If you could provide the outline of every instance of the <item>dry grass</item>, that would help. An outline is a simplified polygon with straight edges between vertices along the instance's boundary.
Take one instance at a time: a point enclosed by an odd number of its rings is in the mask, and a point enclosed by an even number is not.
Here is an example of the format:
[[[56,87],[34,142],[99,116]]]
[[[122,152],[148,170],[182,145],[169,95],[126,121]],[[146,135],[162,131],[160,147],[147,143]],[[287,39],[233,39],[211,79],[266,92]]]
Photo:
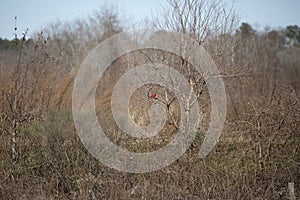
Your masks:
[[[195,70],[183,68],[186,63],[176,56],[167,53],[163,56],[173,62],[172,66],[189,78],[194,78],[201,108],[205,115],[195,139],[189,148],[182,157],[164,169],[150,173],[134,174],[116,171],[107,167],[97,160],[86,150],[76,132],[71,111],[71,98],[74,76],[87,52],[98,42],[110,35],[99,31],[96,39],[84,40],[84,35],[92,35],[92,26],[85,31],[80,24],[88,25],[79,21],[74,31],[55,33],[57,37],[47,41],[42,35],[35,41],[23,50],[22,61],[1,59],[0,104],[0,199],[284,199],[288,198],[288,183],[294,182],[297,198],[300,194],[300,110],[299,101],[300,93],[298,47],[288,48],[274,48],[264,36],[256,35],[244,40],[235,35],[227,36],[228,42],[223,45],[227,57],[216,55],[214,58],[224,76],[228,103],[228,111],[225,126],[219,142],[210,154],[202,160],[197,157],[209,122],[210,112],[210,102],[208,92],[201,74],[194,74]],[[168,120],[159,135],[149,139],[141,139],[133,138],[121,131],[115,124],[110,108],[111,94],[116,81],[131,67],[149,62],[149,54],[154,62],[163,63],[161,51],[150,50],[145,52],[132,52],[131,56],[127,55],[116,60],[105,73],[97,88],[96,103],[98,118],[108,137],[116,144],[135,152],[146,152],[155,150],[164,146],[171,140],[176,128],[174,121],[178,123],[180,114],[177,100],[171,105],[172,113],[168,115]],[[170,92],[156,85],[152,86],[146,85],[135,91],[130,103],[130,112],[134,117],[134,121],[141,126],[149,123],[148,109],[156,101],[147,99],[147,93],[151,86],[158,94],[159,98],[164,99],[165,92],[172,96]],[[20,52],[18,48],[10,51],[0,52],[1,56],[13,55],[18,58]],[[12,160],[12,133],[16,133],[15,138],[16,158]],[[207,48],[214,56],[214,51],[219,41],[212,40]],[[232,42],[237,42],[232,53],[230,49]],[[24,84],[16,83],[16,77],[20,77]],[[17,91],[23,91],[17,101]],[[122,29],[118,27],[112,35]],[[15,71],[19,63],[19,74]]]

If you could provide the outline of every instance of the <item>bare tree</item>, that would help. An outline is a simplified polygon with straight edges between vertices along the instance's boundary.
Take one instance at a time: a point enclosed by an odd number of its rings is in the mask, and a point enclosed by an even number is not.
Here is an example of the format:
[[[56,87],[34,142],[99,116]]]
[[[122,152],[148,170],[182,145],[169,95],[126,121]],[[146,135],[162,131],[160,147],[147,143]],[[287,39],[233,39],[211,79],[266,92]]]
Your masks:
[[[235,29],[238,23],[238,18],[236,13],[234,9],[234,5],[229,5],[223,0],[214,0],[210,1],[206,0],[168,0],[167,6],[163,8],[162,13],[155,21],[155,25],[158,27],[183,33],[188,35],[199,42],[199,44],[213,39],[218,36],[226,34],[231,34]]]
[[[11,155],[13,166],[18,161],[19,153],[17,140],[24,125],[33,121],[40,120],[43,118],[43,114],[47,111],[51,95],[49,92],[52,88],[52,78],[56,68],[52,66],[55,62],[55,58],[48,54],[47,49],[47,40],[44,39],[43,34],[39,34],[39,39],[34,42],[31,40],[26,40],[27,31],[25,31],[21,39],[15,38],[16,44],[16,62],[7,76],[1,77],[2,86],[1,91],[1,112],[0,120],[1,118],[1,131],[5,134],[10,134],[11,138]]]
[[[74,73],[78,68],[81,64],[83,60],[91,50],[93,48],[102,41],[109,37],[122,31],[124,25],[122,17],[118,9],[114,7],[104,6],[94,12],[86,17],[82,19],[78,19],[71,23],[67,22],[58,21],[49,25],[44,31],[49,39],[51,50],[61,53],[61,65],[65,66],[61,70],[61,74]]]
[[[238,23],[238,18],[233,3],[231,6],[222,0],[215,0],[211,1],[203,0],[168,0],[166,6],[162,8],[162,12],[155,16],[154,25],[159,28],[179,32],[184,34],[195,40],[200,45],[204,45],[206,49],[210,52],[214,61],[221,65],[221,69],[231,65],[232,63],[234,40],[233,35]],[[209,105],[207,85],[204,79],[205,74],[201,74],[190,64],[189,60],[191,56],[186,52],[181,52],[183,56],[180,58],[175,58],[166,54],[162,56],[162,60],[166,61],[170,63],[175,63],[173,67],[182,73],[188,80],[190,87],[190,95],[194,91],[197,97],[202,103],[202,110],[205,109],[207,114]],[[168,99],[167,94],[165,96],[164,102],[172,102],[172,99]],[[167,103],[167,108],[170,105]],[[186,101],[189,102],[190,98]]]

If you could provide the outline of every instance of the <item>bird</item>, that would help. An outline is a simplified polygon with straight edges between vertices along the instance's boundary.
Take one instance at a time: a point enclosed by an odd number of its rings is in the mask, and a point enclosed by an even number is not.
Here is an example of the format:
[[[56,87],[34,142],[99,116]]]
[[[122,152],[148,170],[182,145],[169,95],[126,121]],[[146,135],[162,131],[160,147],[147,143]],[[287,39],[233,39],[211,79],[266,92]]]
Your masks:
[[[155,99],[157,99],[157,95],[155,91],[150,97],[150,98]]]
[[[157,95],[155,91],[151,96],[150,93],[152,90],[152,89],[151,87],[148,91],[148,95],[147,93],[148,99],[157,99]]]

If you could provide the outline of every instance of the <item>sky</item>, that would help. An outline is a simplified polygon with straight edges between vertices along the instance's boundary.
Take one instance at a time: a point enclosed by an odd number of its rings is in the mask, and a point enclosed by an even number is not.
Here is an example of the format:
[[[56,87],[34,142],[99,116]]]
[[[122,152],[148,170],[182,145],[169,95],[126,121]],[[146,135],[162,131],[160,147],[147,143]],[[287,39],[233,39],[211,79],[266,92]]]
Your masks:
[[[4,0],[0,0],[0,38],[12,39],[14,37],[15,17],[17,15],[17,34],[20,35],[27,27],[29,30],[29,35],[40,31],[49,24],[58,20],[65,21],[71,21],[77,18],[85,17],[98,9],[103,5],[108,5],[112,4],[117,6],[124,16],[132,21],[144,18],[145,17],[150,17],[152,13],[159,9],[162,5],[166,4],[166,0],[83,0]],[[224,0],[230,3],[234,2],[240,17],[241,22],[248,22],[256,29],[261,29],[267,26],[274,28],[285,27],[289,25],[296,25],[300,26],[300,0]]]

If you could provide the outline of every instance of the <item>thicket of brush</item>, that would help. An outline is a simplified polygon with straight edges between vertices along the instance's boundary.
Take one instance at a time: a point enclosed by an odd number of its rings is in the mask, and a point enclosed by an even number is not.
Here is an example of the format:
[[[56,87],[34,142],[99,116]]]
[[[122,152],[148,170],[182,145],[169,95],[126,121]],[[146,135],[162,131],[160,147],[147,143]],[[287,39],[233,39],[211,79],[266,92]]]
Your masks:
[[[71,101],[73,80],[83,60],[92,48],[105,39],[125,29],[125,24],[120,19],[117,11],[105,8],[85,19],[78,20],[72,23],[55,23],[29,40],[26,33],[12,41],[1,40],[0,59],[0,199],[284,199],[291,198],[288,188],[288,183],[294,183],[296,195],[300,196],[300,108],[299,104],[300,88],[299,27],[291,26],[286,29],[257,32],[248,24],[244,22],[238,29],[236,16],[232,9],[226,10],[221,1],[214,2],[185,0],[178,4],[176,0],[169,0],[169,7],[163,10],[162,15],[152,20],[155,26],[181,32],[187,34],[204,46],[211,54],[223,77],[226,87],[228,110],[224,129],[219,142],[206,158],[198,159],[198,153],[210,118],[210,101],[206,84],[201,74],[191,73],[186,67],[188,63],[173,55],[158,51],[134,52],[118,59],[106,73],[105,79],[99,82],[96,101],[98,116],[109,138],[117,144],[134,151],[144,152],[163,146],[170,140],[178,119],[178,102],[174,101],[172,105],[173,112],[169,113],[168,123],[157,137],[152,140],[137,140],[129,137],[118,129],[113,121],[110,107],[110,98],[114,85],[120,76],[130,67],[151,61],[161,63],[168,61],[187,78],[194,81],[195,87],[203,113],[203,118],[195,141],[181,158],[169,166],[159,171],[142,174],[133,174],[116,171],[107,167],[92,157],[82,144],[76,132],[71,111]],[[145,86],[137,91],[132,99],[131,111],[137,124],[144,125],[150,121],[147,112],[151,103],[146,97],[149,87]],[[167,92],[170,98],[172,94],[160,87],[153,86],[161,99]],[[202,18],[194,18],[200,13]],[[297,33],[291,36],[292,30]]]

